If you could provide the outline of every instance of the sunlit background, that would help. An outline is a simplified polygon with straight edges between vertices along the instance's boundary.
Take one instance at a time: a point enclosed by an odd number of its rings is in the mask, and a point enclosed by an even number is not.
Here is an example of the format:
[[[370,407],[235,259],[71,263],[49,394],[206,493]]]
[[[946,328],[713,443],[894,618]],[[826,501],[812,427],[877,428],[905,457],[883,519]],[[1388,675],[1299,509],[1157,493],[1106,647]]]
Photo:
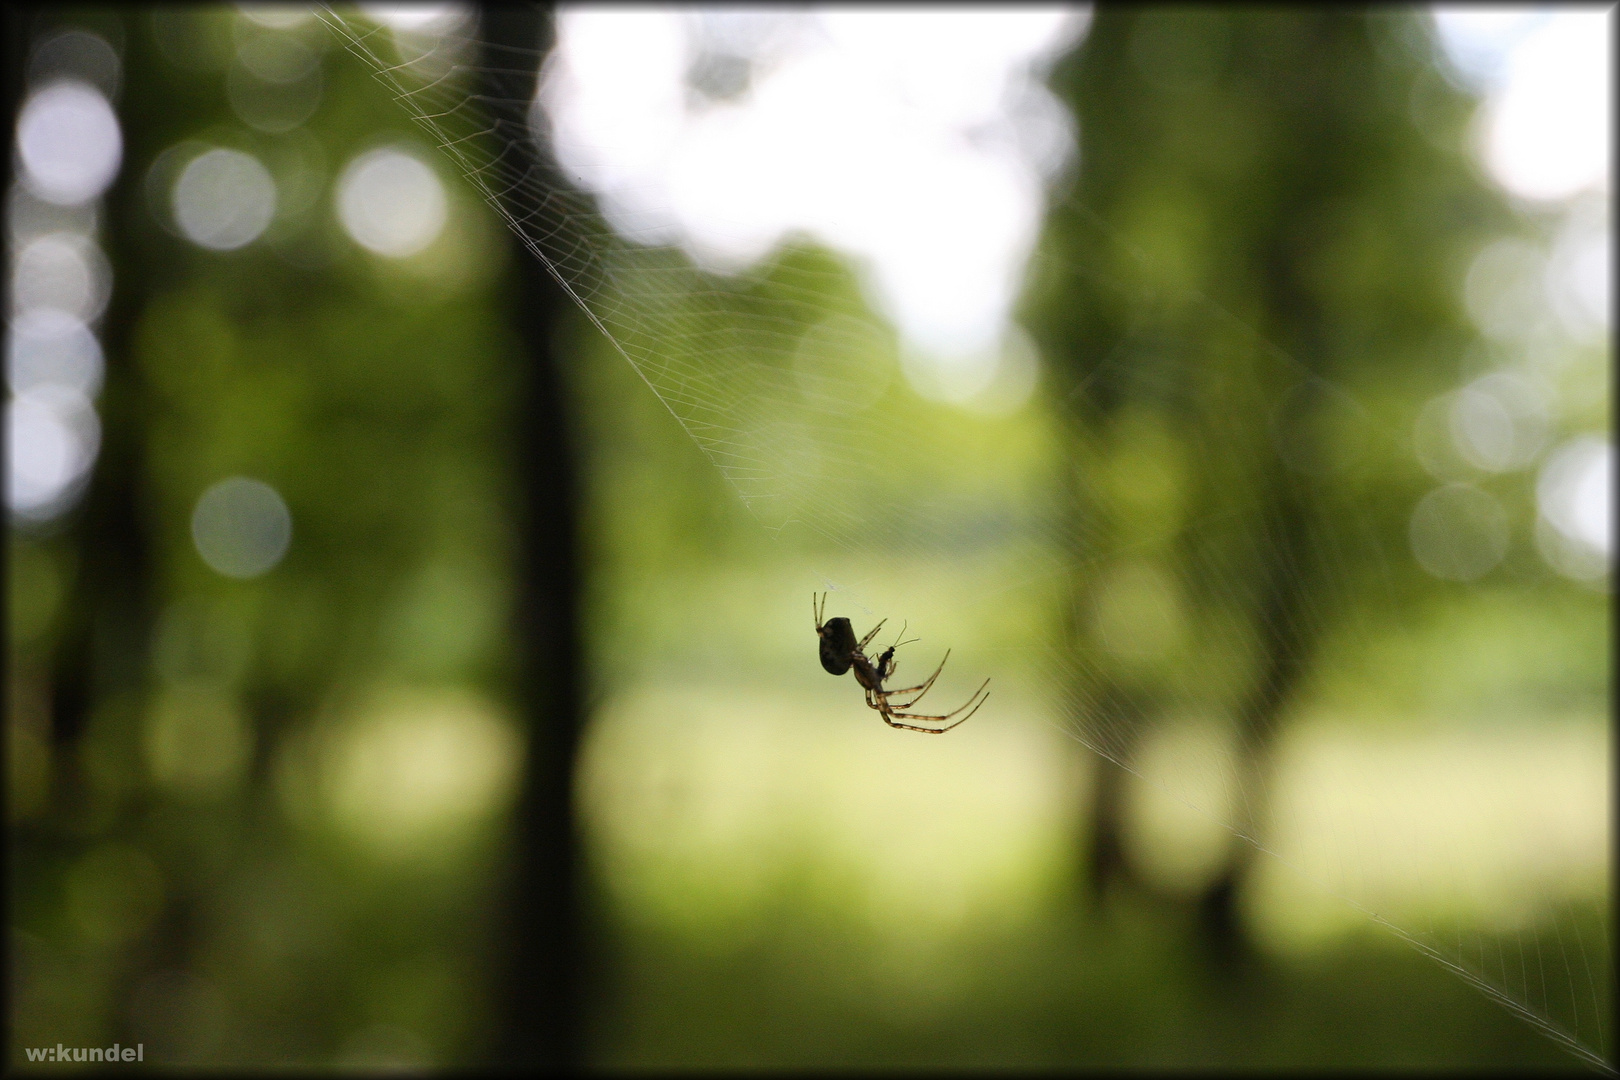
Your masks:
[[[581,511],[583,736],[575,766],[585,928],[581,1054],[588,1064],[1611,1064],[1612,10],[1513,7],[1382,12],[1346,52],[1384,81],[1332,103],[1377,142],[1388,187],[1332,192],[1326,255],[1304,271],[1344,350],[1370,360],[1320,372],[1270,297],[1244,288],[1239,247],[1279,235],[1277,251],[1320,242],[1275,209],[1220,210],[1267,153],[1308,176],[1307,150],[1267,141],[1280,90],[1242,80],[1257,51],[1312,66],[1290,19],[1028,7],[991,10],[561,8],[554,43],[482,56],[478,13],[453,5],[47,8],[17,19],[7,218],[8,807],[14,1061],[29,1047],[143,1043],[149,1062],[456,1066],[489,1060],[502,1036],[501,911],[515,805],[549,722],[533,720],[517,631],[525,480],[559,464],[519,435],[526,370],[555,362],[565,388]],[[950,647],[932,710],[944,713],[992,678],[991,702],[941,739],[892,729],[815,662],[811,591],[831,590],[828,614],[908,629],[901,679],[922,678]],[[527,71],[529,124],[574,195],[505,173],[520,139],[483,121],[482,68]],[[1321,499],[1299,549],[1223,542],[1272,510],[1252,484],[1277,457]],[[1285,698],[1256,736],[1238,725],[1267,629],[1321,628]],[[527,282],[553,269],[579,307],[559,309],[538,340]],[[1300,609],[1243,623],[1248,601],[1280,574]],[[1117,116],[1146,116],[1159,159],[1129,174],[1138,141]],[[1400,325],[1378,322],[1387,287],[1429,305]]]

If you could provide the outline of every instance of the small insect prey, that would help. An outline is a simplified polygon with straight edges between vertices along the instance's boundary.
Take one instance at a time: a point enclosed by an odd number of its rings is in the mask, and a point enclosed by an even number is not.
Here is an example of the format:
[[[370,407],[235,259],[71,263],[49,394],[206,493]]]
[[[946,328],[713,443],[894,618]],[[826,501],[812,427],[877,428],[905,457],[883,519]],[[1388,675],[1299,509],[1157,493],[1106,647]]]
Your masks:
[[[943,733],[967,720],[986,700],[989,679],[958,709],[943,715],[919,714],[907,711],[916,705],[934,684],[949,656],[949,649],[934,673],[924,682],[908,688],[885,689],[882,684],[892,676],[897,665],[894,656],[897,647],[906,643],[898,640],[882,652],[875,663],[863,652],[887,620],[880,622],[857,642],[849,618],[837,617],[823,621],[826,593],[819,598],[812,596],[815,627],[820,641],[820,659],[825,670],[836,677],[853,668],[855,678],[865,692],[866,704],[877,712],[892,727],[927,733]],[[965,713],[943,727],[925,727],[900,721],[911,720],[943,723]],[[891,699],[909,696],[909,700],[895,704]]]

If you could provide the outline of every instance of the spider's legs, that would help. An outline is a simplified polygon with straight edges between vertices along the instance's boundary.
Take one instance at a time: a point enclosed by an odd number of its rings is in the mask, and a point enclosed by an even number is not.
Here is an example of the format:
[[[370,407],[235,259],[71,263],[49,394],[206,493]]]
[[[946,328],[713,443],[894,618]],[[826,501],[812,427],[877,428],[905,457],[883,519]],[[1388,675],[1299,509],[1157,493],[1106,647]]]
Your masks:
[[[887,699],[892,696],[900,696],[916,692],[915,696],[909,701],[902,705],[894,706],[900,709],[911,708],[931,687],[941,672],[950,654],[948,650],[937,669],[925,682],[909,688],[900,688],[881,691],[882,698],[887,704]]]
[[[877,634],[887,620],[881,620],[865,637],[861,639],[856,648],[863,651],[866,646]]]
[[[968,720],[988,698],[987,688],[989,680],[988,678],[962,706],[950,713],[940,716],[911,714],[891,709],[885,704],[878,710],[885,722],[894,727],[931,733],[943,733]],[[928,728],[897,722],[894,717],[940,722],[947,721],[965,711],[966,715],[940,728]]]
[[[891,719],[888,714],[885,713],[881,716],[888,725],[895,728],[927,733],[938,734],[950,729],[947,728],[930,728],[901,723]]]

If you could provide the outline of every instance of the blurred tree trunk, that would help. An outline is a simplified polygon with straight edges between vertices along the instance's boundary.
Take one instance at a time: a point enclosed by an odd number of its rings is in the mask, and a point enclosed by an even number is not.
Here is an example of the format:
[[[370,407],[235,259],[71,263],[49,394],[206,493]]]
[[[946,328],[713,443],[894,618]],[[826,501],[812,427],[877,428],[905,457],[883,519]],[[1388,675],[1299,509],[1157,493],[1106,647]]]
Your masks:
[[[1382,553],[1404,546],[1404,515],[1414,497],[1354,465],[1366,412],[1342,389],[1389,377],[1439,381],[1453,377],[1470,334],[1452,271],[1459,253],[1501,218],[1500,202],[1476,179],[1461,136],[1472,104],[1437,73],[1423,16],[1414,12],[1101,10],[1082,46],[1055,71],[1051,84],[1079,119],[1079,164],[1072,194],[1049,215],[1028,307],[1032,328],[1069,385],[1076,569],[1072,623],[1078,679],[1074,707],[1099,749],[1130,766],[1151,726],[1173,710],[1224,716],[1236,758],[1232,804],[1212,808],[1236,834],[1194,903],[1211,955],[1231,961],[1248,951],[1237,904],[1264,821],[1272,751],[1324,631],[1388,580]],[[1185,613],[1181,648],[1125,660],[1096,625],[1116,568],[1134,560],[1162,574]],[[1136,879],[1126,845],[1127,776],[1107,762],[1091,797],[1087,864],[1094,895]],[[1151,497],[1156,468],[1169,495]]]
[[[521,689],[527,703],[528,762],[515,821],[516,850],[501,961],[505,982],[497,1057],[503,1065],[528,1068],[578,1066],[581,1052],[580,853],[573,807],[573,776],[582,721],[582,651],[580,642],[575,458],[563,379],[552,332],[568,300],[544,266],[513,233],[517,327],[529,360],[518,423],[519,484],[522,495],[518,646]],[[486,8],[482,22],[485,103],[506,162],[525,181],[503,193],[510,200],[520,199],[536,185],[560,185],[534,140],[528,118],[540,65],[553,40],[552,15],[536,6]],[[534,209],[512,200],[504,209],[521,218]]]
[[[149,545],[140,511],[143,396],[140,375],[130,360],[129,338],[146,292],[145,281],[127,276],[114,278],[108,306],[97,330],[105,355],[104,385],[97,406],[101,445],[80,504],[41,532],[42,540],[69,554],[69,591],[61,606],[62,624],[50,657],[49,712],[58,773],[52,784],[57,809],[69,830],[80,815],[76,749],[95,704],[122,696],[128,704],[138,698],[146,681],[147,642],[152,624]],[[59,13],[32,6],[7,10],[8,94],[14,132],[30,45],[59,26]],[[101,235],[94,237],[115,267],[132,242],[130,224],[139,197],[140,177],[126,168],[104,198]],[[116,28],[121,20],[115,15],[98,11],[99,23]],[[138,135],[126,135],[126,157],[140,150]]]
[[[93,703],[121,693],[138,693],[145,680],[146,643],[152,620],[147,535],[139,513],[142,394],[139,375],[129,359],[129,339],[147,289],[138,276],[115,279],[97,337],[103,342],[106,365],[103,390],[96,407],[101,429],[100,450],[80,505],[42,533],[72,554],[73,573],[50,671],[51,737],[59,748],[72,747],[83,733]],[[8,133],[13,132],[25,87],[27,58],[31,44],[65,24],[62,12],[31,5],[6,8]],[[126,168],[105,196],[102,234],[95,237],[115,267],[131,241],[130,219],[137,211],[141,178]],[[101,29],[120,27],[120,16],[99,10],[88,24]],[[126,159],[144,148],[126,121]],[[71,771],[73,754],[56,754],[56,760]],[[71,800],[72,776],[59,777],[69,788],[58,793]]]
[[[149,127],[130,116],[114,96],[124,140],[124,167],[99,203],[100,228],[91,235],[114,269],[107,307],[94,329],[104,351],[103,385],[94,406],[100,429],[99,448],[79,503],[45,527],[11,527],[12,536],[54,551],[66,585],[44,661],[42,702],[48,719],[51,745],[50,801],[42,817],[13,833],[12,859],[33,868],[77,858],[109,832],[107,799],[86,774],[84,743],[93,718],[100,712],[115,713],[121,725],[140,717],[150,685],[149,658],[157,605],[150,524],[145,515],[148,396],[132,347],[137,320],[155,285],[146,275],[129,272],[139,241],[143,175],[127,163],[150,159]],[[119,43],[127,34],[128,21],[116,10],[7,5],[6,16],[8,138],[13,132],[26,87],[27,62],[32,46],[63,29],[88,29]],[[184,950],[183,920],[170,911],[160,925],[150,952],[165,961]],[[127,1036],[122,1016],[112,1020],[121,1038]],[[126,57],[126,69],[140,67],[140,57]],[[7,684],[26,675],[13,670]]]
[[[81,734],[91,706],[122,694],[137,700],[145,690],[155,601],[149,525],[142,512],[146,504],[145,421],[150,413],[143,378],[133,356],[137,322],[157,283],[150,274],[126,271],[113,277],[108,305],[99,329],[106,362],[103,391],[97,403],[102,429],[100,452],[74,528],[81,555],[74,593],[66,608],[67,618],[56,677],[58,738],[71,739]],[[129,271],[139,265],[144,175],[126,164],[105,196],[103,233],[98,239],[112,268]],[[137,113],[118,101],[126,162],[151,160],[153,127],[139,113],[146,100],[131,94]],[[126,50],[125,69],[140,75],[144,58],[133,41]]]

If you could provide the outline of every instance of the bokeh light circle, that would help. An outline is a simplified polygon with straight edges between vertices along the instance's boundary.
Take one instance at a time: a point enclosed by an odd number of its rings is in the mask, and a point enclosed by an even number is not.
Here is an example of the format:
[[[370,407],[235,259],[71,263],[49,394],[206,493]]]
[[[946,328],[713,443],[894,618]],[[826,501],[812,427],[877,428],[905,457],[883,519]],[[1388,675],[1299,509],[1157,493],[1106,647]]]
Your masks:
[[[235,250],[252,242],[262,234],[274,216],[276,205],[276,186],[269,172],[256,157],[236,150],[217,148],[204,152],[187,164],[173,187],[172,200],[174,219],[185,237],[200,246],[217,251]]]
[[[1471,581],[1483,576],[1500,563],[1508,550],[1509,532],[1506,511],[1498,500],[1478,487],[1464,483],[1450,483],[1432,491],[1415,506],[1409,525],[1409,538],[1414,556],[1425,571],[1439,578],[1455,581]]]
[[[244,18],[257,25],[273,30],[290,30],[308,21],[316,13],[311,5],[296,4],[243,2],[234,5]]]
[[[467,5],[451,2],[419,2],[415,3],[365,3],[358,5],[364,13],[379,23],[400,32],[428,35],[436,35],[448,32],[467,20],[469,15]]]
[[[55,308],[34,308],[21,313],[12,321],[7,345],[7,380],[12,393],[23,393],[41,386],[56,384],[68,386],[89,398],[95,398],[103,379],[104,359],[100,344],[83,320]]]
[[[20,315],[31,310],[52,309],[84,322],[93,321],[102,314],[110,296],[111,272],[104,254],[88,236],[74,230],[60,230],[37,237],[26,244],[16,253],[11,286],[12,311]]]
[[[447,220],[448,204],[444,187],[434,170],[413,154],[396,147],[384,147],[357,156],[344,170],[338,182],[338,211],[341,224],[355,242],[373,253],[392,258],[406,258],[423,250],[438,237]]]
[[[98,89],[78,80],[66,80],[43,88],[28,99],[17,122],[17,150],[23,166],[23,178],[29,189],[40,198],[61,205],[79,205],[101,195],[116,176],[122,156],[122,138],[119,123],[105,96]]]
[[[1565,537],[1579,543],[1606,558],[1612,553],[1613,511],[1612,486],[1613,445],[1600,437],[1589,435],[1572,439],[1560,447],[1549,459],[1538,478],[1537,501],[1540,514]]]
[[[211,568],[227,577],[246,579],[260,576],[278,564],[287,551],[291,537],[291,518],[285,502],[275,489],[260,481],[238,476],[226,479],[212,486],[200,497],[192,514],[191,529],[197,552]]]
[[[1450,413],[1450,432],[1458,454],[1476,468],[1491,472],[1499,472],[1522,467],[1530,463],[1545,445],[1548,412],[1544,396],[1536,386],[1525,378],[1504,372],[1495,372],[1476,380],[1453,395]]]
[[[53,515],[93,463],[99,449],[100,427],[96,412],[84,395],[69,387],[51,384],[16,395],[7,406],[7,505],[12,512],[25,518],[44,519]]]

